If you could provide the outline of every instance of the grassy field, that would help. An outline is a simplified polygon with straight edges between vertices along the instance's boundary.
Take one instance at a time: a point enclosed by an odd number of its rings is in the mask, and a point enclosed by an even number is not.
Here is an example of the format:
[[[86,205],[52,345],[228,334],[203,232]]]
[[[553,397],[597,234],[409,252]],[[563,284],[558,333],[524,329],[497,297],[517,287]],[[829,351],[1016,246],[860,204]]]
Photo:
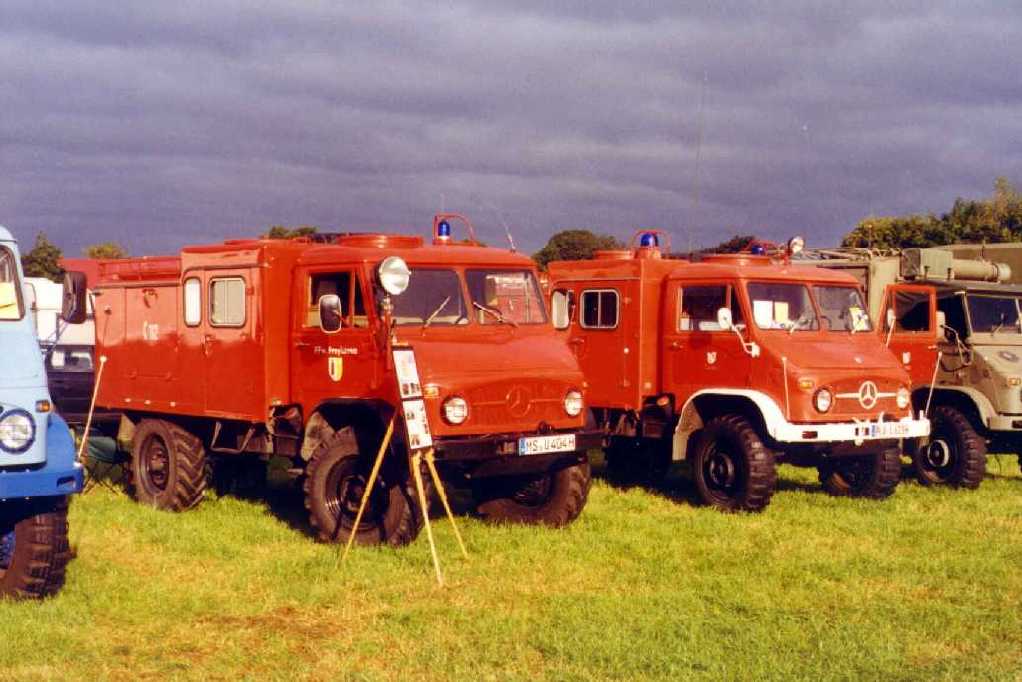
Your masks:
[[[1022,483],[1014,457],[991,457],[984,486],[976,493],[925,489],[906,480],[892,499],[882,503],[832,498],[820,492],[814,471],[782,467],[779,493],[763,515],[725,515],[694,506],[684,484],[660,490],[622,489],[597,479],[581,519],[567,530],[488,526],[463,516],[460,523],[472,558],[461,559],[447,521],[435,523],[448,587],[434,585],[425,535],[404,549],[357,549],[341,569],[335,569],[333,548],[312,542],[301,528],[300,499],[283,490],[270,496],[271,503],[223,497],[208,500],[196,511],[175,515],[148,510],[109,490],[96,489],[74,502],[70,519],[75,552],[65,591],[45,603],[0,603],[0,679],[362,679],[559,680],[650,679],[1022,679]]]

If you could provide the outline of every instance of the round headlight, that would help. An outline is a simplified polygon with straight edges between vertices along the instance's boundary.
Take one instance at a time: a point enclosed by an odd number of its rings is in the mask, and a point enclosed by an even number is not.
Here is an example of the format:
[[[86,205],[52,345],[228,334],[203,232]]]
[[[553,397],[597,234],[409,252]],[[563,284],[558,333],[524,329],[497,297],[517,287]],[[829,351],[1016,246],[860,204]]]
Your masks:
[[[457,396],[453,396],[445,400],[443,404],[443,411],[445,420],[449,423],[455,425],[463,423],[468,418],[468,406],[465,400]]]
[[[897,392],[896,397],[896,404],[899,409],[904,409],[908,407],[910,403],[910,393],[908,389],[904,387],[900,387]]]
[[[830,391],[826,388],[822,388],[814,395],[814,405],[817,410],[822,413],[828,412],[832,405],[833,397]]]
[[[570,416],[574,417],[579,415],[583,408],[583,398],[581,392],[577,390],[571,390],[566,393],[564,400],[564,411]]]
[[[25,451],[34,443],[35,433],[35,423],[32,417],[26,410],[13,410],[3,415],[0,419],[0,448],[11,453],[20,453]]]
[[[406,263],[402,258],[395,256],[390,256],[383,260],[378,267],[378,276],[381,285],[386,292],[392,295],[400,295],[406,290],[409,284],[410,275],[410,271]]]

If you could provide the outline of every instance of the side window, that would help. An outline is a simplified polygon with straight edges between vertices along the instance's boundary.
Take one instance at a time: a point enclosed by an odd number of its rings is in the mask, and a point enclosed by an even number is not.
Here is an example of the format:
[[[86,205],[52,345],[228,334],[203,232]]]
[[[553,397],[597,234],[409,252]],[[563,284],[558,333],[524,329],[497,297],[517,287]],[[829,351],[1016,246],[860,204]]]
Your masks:
[[[583,328],[606,329],[616,328],[618,324],[619,310],[619,296],[617,290],[589,290],[582,292],[581,297],[582,313],[580,323]]]
[[[559,330],[566,329],[570,324],[574,313],[575,303],[575,296],[573,291],[558,289],[553,292],[551,299],[552,315],[554,327]]]
[[[736,328],[744,328],[745,324],[741,306],[732,288],[727,286],[714,286],[693,286],[683,287],[679,292],[679,304],[678,331],[721,331],[717,321],[717,311],[723,307],[730,307],[733,322]]]
[[[333,294],[338,296],[341,301],[344,326],[363,328],[368,327],[368,321],[363,300],[361,288],[358,284],[358,280],[353,272],[336,272],[332,273],[317,273],[310,276],[309,283],[309,297],[305,323],[306,327],[319,327],[319,301],[322,296]]]
[[[201,321],[201,283],[199,278],[191,277],[185,280],[183,290],[183,303],[184,321],[187,326],[197,326]]]
[[[895,325],[895,332],[924,332],[930,330],[930,319],[929,294],[925,292],[895,290],[894,295]]]
[[[246,289],[244,280],[238,277],[211,279],[210,286],[209,303],[210,307],[209,316],[211,326],[232,327],[239,327],[244,325],[246,312]]]
[[[955,330],[960,338],[964,339],[967,334],[967,327],[963,302],[962,297],[958,295],[951,295],[943,297],[937,299],[937,309],[945,314],[945,325],[951,329]]]

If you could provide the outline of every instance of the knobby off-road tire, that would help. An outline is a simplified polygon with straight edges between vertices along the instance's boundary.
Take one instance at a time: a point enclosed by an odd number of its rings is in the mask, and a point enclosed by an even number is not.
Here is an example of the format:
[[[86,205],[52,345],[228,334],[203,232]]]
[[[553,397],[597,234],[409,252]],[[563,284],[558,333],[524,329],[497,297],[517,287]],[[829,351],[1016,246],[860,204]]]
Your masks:
[[[131,460],[129,470],[128,491],[138,502],[168,511],[182,511],[194,507],[202,500],[209,482],[210,473],[204,445],[200,439],[185,429],[173,423],[158,419],[144,419],[137,426],[132,443]]]
[[[700,497],[707,504],[724,511],[761,511],[768,506],[776,485],[776,465],[773,453],[762,442],[754,427],[741,415],[725,415],[710,420],[699,435],[693,458],[693,478]]]
[[[591,484],[591,472],[588,458],[583,461],[546,474],[519,476],[503,476],[478,480],[473,487],[477,514],[486,521],[497,523],[506,522],[562,527],[574,521],[579,515],[586,504]]]
[[[874,454],[847,456],[825,461],[818,466],[820,482],[830,495],[860,497],[872,499],[885,499],[893,493],[899,482],[901,471],[900,449],[896,447],[882,449]]]
[[[376,453],[366,457],[361,454],[353,431],[348,427],[335,433],[315,450],[307,467],[303,489],[311,526],[320,541],[346,543],[351,532]],[[387,453],[355,536],[357,542],[364,545],[379,544],[398,546],[410,543],[418,536],[423,524],[422,509],[419,503],[415,483],[406,461],[392,453]],[[425,493],[428,506],[431,493],[428,483],[428,476],[424,476]]]
[[[0,597],[25,599],[40,598],[56,594],[64,583],[66,566],[71,556],[68,540],[67,510],[69,502],[67,496],[39,498],[25,502],[7,502],[0,505]]]
[[[982,481],[986,467],[986,444],[966,417],[958,410],[948,406],[935,407],[931,420],[932,430],[928,444],[919,447],[913,457],[913,467],[919,482],[925,485],[945,484],[950,486],[971,489],[977,488]]]

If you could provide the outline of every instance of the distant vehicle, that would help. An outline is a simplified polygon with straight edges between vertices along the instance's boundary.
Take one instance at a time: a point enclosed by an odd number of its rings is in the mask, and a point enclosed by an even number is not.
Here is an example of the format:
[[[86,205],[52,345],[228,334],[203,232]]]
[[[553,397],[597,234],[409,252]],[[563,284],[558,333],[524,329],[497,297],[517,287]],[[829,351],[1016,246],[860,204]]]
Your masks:
[[[967,488],[979,487],[984,475],[987,449],[1018,454],[1022,464],[1022,324],[1019,313],[1022,302],[1022,285],[1004,283],[1012,277],[1009,265],[978,259],[956,258],[953,252],[942,248],[912,248],[899,251],[859,249],[827,249],[811,253],[818,265],[851,273],[867,288],[873,319],[881,321],[880,334],[911,374],[915,409],[925,409],[932,422],[931,437],[910,443],[915,473],[923,484],[945,484]]]
[[[407,543],[419,533],[422,512],[412,490],[407,451],[431,441],[442,473],[471,487],[477,513],[491,520],[564,525],[575,519],[586,503],[590,482],[587,449],[600,445],[600,433],[584,429],[584,381],[574,357],[550,325],[532,260],[514,252],[451,241],[451,214],[434,219],[434,243],[427,246],[419,236],[359,234],[285,240],[242,240],[184,248],[178,256],[103,261],[94,293],[97,299],[97,352],[109,357],[108,373],[98,390],[98,405],[121,413],[120,436],[131,443],[131,488],[138,501],[171,511],[191,508],[203,498],[209,465],[234,457],[287,457],[302,476],[311,523],[323,541],[348,536],[387,422],[402,408],[403,395],[421,393],[424,413],[402,412],[409,435],[398,434],[357,536],[361,542]]]
[[[0,226],[0,404],[0,596],[20,598],[43,597],[56,593],[64,583],[65,570],[70,557],[67,516],[70,495],[82,491],[83,469],[76,459],[73,439],[67,425],[52,409],[36,332],[29,309],[30,291],[24,284],[17,246],[11,234]],[[65,313],[73,318],[79,313],[70,308]]]
[[[928,421],[912,416],[908,374],[872,331],[861,288],[852,276],[789,262],[801,241],[794,239],[780,257],[750,254],[708,255],[698,262],[662,258],[658,232],[637,233],[632,250],[598,252],[594,260],[553,262],[549,266],[555,327],[564,330],[587,378],[592,419],[609,435],[608,463],[617,470],[641,468],[658,476],[673,462],[687,462],[702,500],[721,509],[757,511],[766,507],[775,489],[777,461],[817,467],[824,487],[832,494],[884,498],[894,492],[900,474],[900,439],[926,436]]]

